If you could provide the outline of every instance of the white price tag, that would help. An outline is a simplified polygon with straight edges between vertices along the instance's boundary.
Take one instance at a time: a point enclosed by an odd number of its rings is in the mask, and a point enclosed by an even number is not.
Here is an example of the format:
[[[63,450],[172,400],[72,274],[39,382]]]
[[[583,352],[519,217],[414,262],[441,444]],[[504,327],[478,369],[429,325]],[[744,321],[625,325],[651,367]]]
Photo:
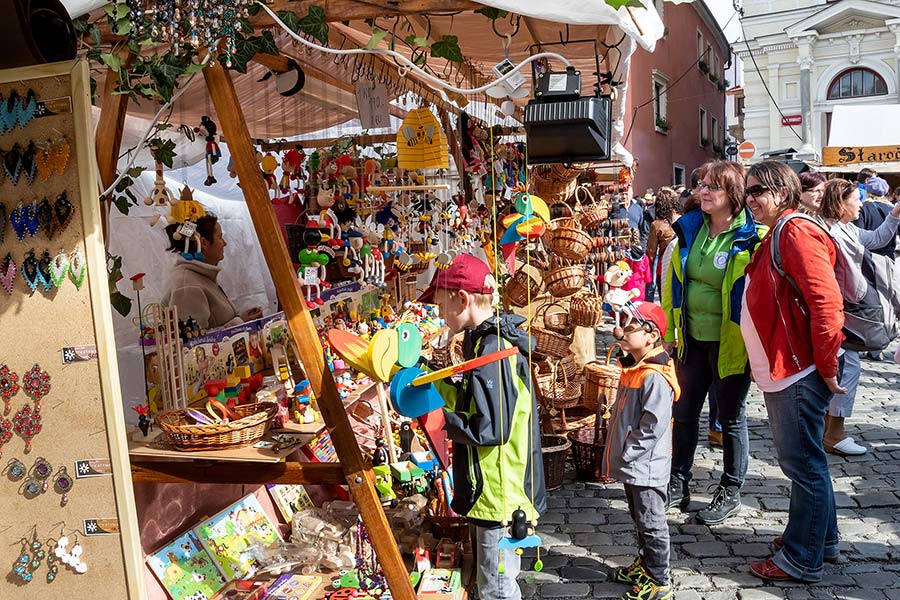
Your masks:
[[[318,277],[318,273],[319,269],[316,267],[306,266],[308,267],[304,267],[304,285],[315,285],[319,283]]]

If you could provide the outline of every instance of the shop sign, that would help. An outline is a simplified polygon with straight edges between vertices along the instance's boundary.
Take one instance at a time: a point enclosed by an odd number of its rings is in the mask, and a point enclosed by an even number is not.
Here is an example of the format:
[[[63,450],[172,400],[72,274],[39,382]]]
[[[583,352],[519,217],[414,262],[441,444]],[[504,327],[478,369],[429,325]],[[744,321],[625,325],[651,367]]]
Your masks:
[[[83,520],[83,533],[88,536],[120,534],[120,530],[119,523],[117,518],[91,518]]]
[[[823,164],[827,166],[837,166],[864,163],[887,162],[900,162],[900,145],[892,146],[859,146],[823,147]]]
[[[795,115],[788,115],[782,116],[781,122],[782,126],[796,126],[802,124],[802,115],[797,114]]]

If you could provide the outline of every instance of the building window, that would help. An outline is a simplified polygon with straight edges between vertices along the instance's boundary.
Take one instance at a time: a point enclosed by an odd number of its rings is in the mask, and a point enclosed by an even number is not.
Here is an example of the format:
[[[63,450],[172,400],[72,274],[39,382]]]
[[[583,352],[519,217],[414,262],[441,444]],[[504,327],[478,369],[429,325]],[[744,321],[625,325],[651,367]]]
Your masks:
[[[702,147],[708,146],[709,142],[709,135],[707,122],[708,120],[706,108],[699,107],[699,142]]]
[[[668,78],[663,74],[654,70],[652,77],[652,94],[654,114],[654,124],[657,132],[666,133],[670,127],[667,119],[667,105],[666,90],[668,83]]]
[[[702,32],[698,30],[697,33],[697,55],[698,59],[702,59],[705,48],[704,40]]]
[[[720,137],[719,122],[716,117],[712,117],[711,121],[712,121],[711,133],[712,135],[711,140],[713,148],[716,149],[721,150],[720,145]]]
[[[833,79],[828,91],[827,100],[834,100],[884,95],[888,94],[886,83],[882,77],[870,69],[864,68],[852,68],[841,73]]]
[[[685,185],[686,175],[686,168],[683,164],[673,163],[673,186]]]
[[[745,99],[744,96],[735,96],[735,117],[742,117],[744,114]]]

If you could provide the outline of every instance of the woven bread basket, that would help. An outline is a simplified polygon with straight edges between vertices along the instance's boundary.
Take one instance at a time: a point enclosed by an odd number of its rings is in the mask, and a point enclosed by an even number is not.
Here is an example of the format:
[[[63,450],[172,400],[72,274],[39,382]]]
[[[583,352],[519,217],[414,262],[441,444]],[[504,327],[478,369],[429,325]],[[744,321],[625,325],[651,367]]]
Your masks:
[[[278,410],[277,404],[269,402],[238,405],[231,409],[239,418],[226,423],[207,425],[193,424],[191,419],[185,416],[184,409],[175,409],[158,414],[155,419],[160,428],[168,437],[173,447],[177,450],[185,452],[237,448],[253,444],[264,436]]]
[[[543,397],[547,401],[556,409],[567,409],[579,405],[582,401],[582,376],[574,354],[570,354],[562,358],[550,361],[551,368],[549,373],[536,375],[535,379]]]
[[[570,302],[569,320],[575,326],[593,328],[598,326],[602,323],[603,313],[603,298],[593,291],[582,291],[571,297]],[[592,287],[596,287],[592,280]]]
[[[561,266],[551,269],[544,278],[544,282],[547,290],[550,294],[556,298],[564,298],[576,293],[583,288],[587,276],[583,267],[578,265],[573,266]]]
[[[605,364],[598,361],[595,361],[585,364],[584,369],[585,382],[583,398],[584,406],[592,412],[597,412],[599,402],[603,402],[605,409],[600,413],[605,413],[615,402],[621,374],[621,368],[616,364],[611,362],[613,350],[620,348],[619,344],[613,344],[607,352]]]
[[[594,244],[594,240],[582,227],[578,217],[555,219],[551,221],[543,238],[544,243],[550,251],[565,259],[581,262],[585,260]]]

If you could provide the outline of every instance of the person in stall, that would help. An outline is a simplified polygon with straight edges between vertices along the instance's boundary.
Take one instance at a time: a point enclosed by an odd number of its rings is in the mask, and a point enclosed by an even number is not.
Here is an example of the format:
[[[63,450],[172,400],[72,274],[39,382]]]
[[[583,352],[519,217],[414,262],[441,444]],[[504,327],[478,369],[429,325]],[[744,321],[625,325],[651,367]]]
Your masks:
[[[240,314],[216,280],[222,268],[218,265],[224,259],[224,250],[227,244],[216,216],[208,213],[196,219],[196,234],[191,242],[186,244],[182,231],[183,223],[170,224],[166,229],[170,244],[168,250],[180,254],[169,276],[166,288],[160,300],[164,305],[177,307],[179,319],[194,318],[202,329],[212,329],[235,325],[263,317],[261,308],[254,307]]]

